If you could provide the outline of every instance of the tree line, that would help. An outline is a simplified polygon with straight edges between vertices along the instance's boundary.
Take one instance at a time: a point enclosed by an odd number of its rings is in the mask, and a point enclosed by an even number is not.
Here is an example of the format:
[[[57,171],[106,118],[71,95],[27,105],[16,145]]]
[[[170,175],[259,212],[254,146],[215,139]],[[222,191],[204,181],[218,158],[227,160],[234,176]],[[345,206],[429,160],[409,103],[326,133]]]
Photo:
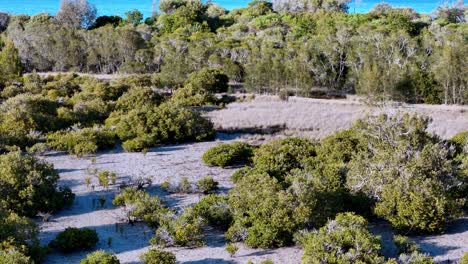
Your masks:
[[[378,4],[367,14],[348,14],[346,0],[308,1],[253,1],[247,7],[228,11],[215,4],[184,0],[161,0],[159,12],[144,20],[142,14],[136,10],[127,12],[125,17],[113,16],[96,17],[96,8],[84,0],[63,0],[57,15],[40,14],[33,16],[0,14],[1,47],[7,51],[11,41],[18,52],[17,56],[0,55],[3,68],[9,68],[13,60],[20,62],[24,71],[73,71],[95,73],[155,73],[162,77],[166,86],[176,87],[181,85],[189,74],[207,66],[221,69],[231,81],[244,83],[249,91],[261,93],[287,93],[307,96],[317,89],[363,94],[378,99],[390,99],[416,103],[467,104],[468,95],[465,53],[467,49],[467,30],[464,5],[440,6],[433,15],[422,15],[409,8],[394,8],[385,4]]]

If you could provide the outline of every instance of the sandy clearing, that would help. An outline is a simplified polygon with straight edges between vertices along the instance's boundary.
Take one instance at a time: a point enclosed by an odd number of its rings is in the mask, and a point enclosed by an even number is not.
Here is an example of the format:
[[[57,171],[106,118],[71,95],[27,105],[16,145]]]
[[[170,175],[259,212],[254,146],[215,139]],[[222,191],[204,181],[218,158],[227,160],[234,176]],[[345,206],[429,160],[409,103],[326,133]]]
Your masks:
[[[46,244],[67,227],[87,227],[96,229],[100,237],[100,241],[96,248],[116,253],[122,263],[139,263],[139,256],[150,248],[149,241],[155,231],[142,224],[131,226],[124,223],[121,210],[112,206],[111,200],[118,193],[118,189],[102,190],[99,186],[93,190],[85,185],[84,178],[87,174],[86,169],[93,164],[90,159],[80,159],[64,154],[56,153],[44,158],[53,163],[60,173],[61,177],[60,184],[70,186],[77,195],[76,200],[72,208],[62,211],[54,216],[51,222],[41,224],[41,243]],[[233,186],[228,179],[234,170],[208,167],[201,162],[202,153],[217,142],[199,143],[161,147],[153,149],[146,154],[136,153],[126,153],[117,148],[111,151],[100,153],[96,156],[95,168],[117,171],[120,181],[134,179],[146,174],[152,176],[153,186],[147,190],[154,195],[158,195],[172,207],[181,209],[195,202],[201,197],[197,194],[185,195],[169,195],[161,190],[158,186],[169,176],[173,182],[178,182],[184,176],[188,177],[192,182],[206,175],[210,175],[220,182],[220,186],[223,193]],[[257,263],[270,257],[275,263],[295,264],[300,263],[302,252],[299,247],[291,247],[269,250],[260,250],[250,249],[242,246],[234,258],[231,258],[224,248],[225,242],[222,231],[209,229],[206,239],[207,243],[204,247],[192,249],[184,248],[168,248],[175,253],[179,263],[245,263],[250,259]],[[468,250],[468,219],[461,219],[452,224],[446,234],[438,236],[418,237],[414,238],[422,248],[433,256],[438,261],[455,260]],[[372,226],[372,230],[377,234],[381,235],[384,242],[384,251],[387,256],[391,256],[395,253],[391,243],[393,232],[387,223],[377,223]],[[70,255],[54,254],[49,255],[45,262],[50,264],[77,263],[89,252],[79,252]],[[99,207],[97,200],[100,196],[106,197],[106,203],[103,208]],[[110,236],[112,241],[108,243]]]
[[[92,189],[91,185],[97,185],[96,178],[88,188],[84,179],[87,175],[87,168],[94,167],[103,170],[115,171],[119,175],[118,183],[123,181],[134,180],[142,176],[151,176],[154,184],[148,190],[154,195],[158,195],[167,202],[170,207],[181,209],[199,200],[200,194],[191,194],[187,195],[175,194],[169,195],[160,189],[159,185],[168,178],[173,182],[179,182],[185,175],[192,183],[205,175],[209,175],[220,182],[220,191],[225,192],[232,187],[229,177],[235,169],[223,169],[205,166],[201,160],[201,156],[206,149],[218,143],[216,141],[200,143],[161,147],[153,149],[146,154],[136,153],[125,153],[119,148],[96,155],[96,163],[92,163],[90,158],[81,159],[60,153],[54,153],[43,158],[52,163],[59,172],[61,177],[60,184],[70,186],[77,196],[74,204],[70,209],[64,210],[53,216],[51,222],[39,224],[41,228],[40,239],[43,244],[49,243],[58,233],[68,227],[86,227],[95,229],[99,233],[100,241],[96,248],[114,252],[123,263],[137,263],[141,254],[150,248],[149,240],[155,231],[142,224],[132,226],[125,224],[122,210],[111,205],[111,200],[118,192],[117,188],[103,190],[100,186]],[[241,247],[235,257],[231,258],[224,248],[225,242],[222,231],[210,229],[207,236],[207,243],[204,247],[192,249],[182,248],[169,248],[181,263],[245,263],[250,259],[256,263],[268,258],[274,259],[276,263],[299,263],[302,253],[299,248],[293,247],[271,250],[258,250]],[[64,255],[55,253],[48,256],[45,263],[78,263],[88,252],[79,252],[74,254]],[[101,208],[98,202],[100,196],[106,197],[106,204]],[[112,241],[108,243],[110,236]]]
[[[266,128],[276,126],[285,126],[287,134],[307,136],[313,138],[321,138],[339,130],[349,128],[354,121],[368,114],[407,112],[430,116],[433,121],[429,126],[428,130],[444,138],[449,138],[461,131],[468,130],[468,106],[425,105],[394,104],[381,107],[369,106],[358,100],[330,100],[290,97],[288,101],[282,101],[276,96],[256,96],[254,100],[247,102],[238,102],[230,104],[224,109],[207,113],[206,116],[212,120],[218,129],[235,131],[256,128]]]

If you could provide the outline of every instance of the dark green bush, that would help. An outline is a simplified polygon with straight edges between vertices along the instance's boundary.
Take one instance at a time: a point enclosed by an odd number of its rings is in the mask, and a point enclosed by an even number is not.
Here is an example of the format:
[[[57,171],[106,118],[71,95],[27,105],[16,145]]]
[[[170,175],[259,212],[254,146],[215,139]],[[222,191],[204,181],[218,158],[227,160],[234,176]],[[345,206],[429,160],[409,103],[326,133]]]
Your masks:
[[[50,242],[49,246],[60,251],[64,253],[70,253],[75,251],[84,250],[88,250],[93,248],[99,240],[98,235],[96,231],[92,229],[86,228],[81,229],[77,228],[73,228],[69,227],[62,232],[58,234],[56,238]]]
[[[354,129],[366,139],[366,149],[357,153],[349,164],[349,171],[347,175],[347,185],[351,190],[363,192],[376,201],[375,213],[379,216],[386,218],[398,230],[403,232],[426,233],[437,233],[443,231],[447,221],[457,216],[460,207],[455,198],[463,186],[462,181],[458,176],[453,165],[452,156],[448,146],[439,139],[430,135],[426,130],[430,119],[414,115],[404,114],[405,115],[369,117],[356,123]]]
[[[287,245],[291,243],[293,234],[304,222],[308,212],[303,206],[298,206],[293,195],[284,191],[282,186],[277,179],[271,177],[266,174],[248,174],[237,182],[235,187],[229,194],[229,208],[233,216],[233,222],[226,234],[226,236],[231,242],[244,241],[248,246],[266,248]]]
[[[199,190],[205,194],[211,193],[218,189],[218,187],[219,183],[215,181],[214,180],[212,177],[206,176],[197,181],[197,186]]]
[[[226,167],[230,166],[250,164],[253,154],[253,147],[247,143],[241,142],[235,142],[228,144],[222,143],[210,148],[203,154],[202,158],[205,163],[212,166]]]
[[[186,84],[191,84],[195,89],[200,90],[206,91],[210,94],[227,92],[229,86],[228,84],[229,80],[228,76],[223,73],[220,69],[210,68],[204,68],[200,70],[192,73],[188,77]]]
[[[51,147],[58,150],[68,151],[71,154],[82,156],[89,155],[95,153],[99,150],[102,150],[108,148],[112,148],[116,142],[116,135],[114,131],[107,128],[96,127],[92,128],[85,128],[76,130],[64,131],[60,131],[47,135],[47,144]]]
[[[268,173],[270,176],[275,177],[282,181],[287,173],[293,169],[303,168],[308,160],[316,155],[315,149],[316,147],[314,143],[306,139],[298,138],[285,138],[287,139],[274,140],[261,146],[255,152],[253,159],[254,167],[260,172]]]
[[[57,188],[57,182],[59,178],[58,173],[54,170],[53,166],[30,155],[23,155],[19,152],[11,152],[0,156],[0,193],[3,193],[1,204],[6,208],[20,215],[30,216],[34,216],[39,212],[53,212],[72,204],[74,200],[74,194],[67,188]]]
[[[232,221],[232,216],[229,209],[228,204],[228,197],[224,195],[217,195],[211,194],[204,197],[199,201],[193,207],[194,214],[199,216],[203,218],[209,225],[218,226],[227,229]]]
[[[366,220],[362,217],[349,213],[345,213],[336,215],[335,220],[331,220],[323,227],[318,230],[303,234],[298,238],[301,245],[304,250],[304,254],[302,258],[302,263],[321,263],[324,259],[329,263],[367,263],[371,264],[378,263],[383,263],[385,259],[381,256],[380,249],[381,249],[380,238],[373,235],[368,229]]]
[[[102,250],[98,250],[87,255],[86,258],[80,261],[80,264],[120,264],[120,262],[118,258],[113,254],[106,252]]]
[[[140,260],[141,260],[143,264],[176,264],[176,258],[174,254],[170,252],[160,250],[156,249],[150,249],[150,250],[142,255],[141,254]]]
[[[123,148],[129,151],[139,151],[149,147],[153,147],[158,144],[179,143],[190,141],[200,141],[213,138],[215,134],[212,123],[196,112],[187,108],[179,107],[165,103],[158,106],[146,106],[139,109],[132,110],[126,114],[119,117],[117,111],[108,119],[107,124],[116,126],[116,133],[123,142]]]
[[[171,246],[194,247],[202,246],[204,243],[203,239],[205,235],[204,228],[204,220],[196,214],[192,207],[187,208],[181,215],[177,216],[173,213],[166,213],[161,219],[161,225],[156,231],[155,236],[151,239],[151,243],[154,244],[165,247]]]
[[[136,188],[127,188],[118,195],[113,199],[113,204],[117,206],[123,206],[129,223],[133,223],[137,221],[143,221],[147,223],[153,227],[159,227],[161,220],[169,211],[165,206],[164,202],[158,197],[154,197],[150,196],[147,192],[140,190]]]

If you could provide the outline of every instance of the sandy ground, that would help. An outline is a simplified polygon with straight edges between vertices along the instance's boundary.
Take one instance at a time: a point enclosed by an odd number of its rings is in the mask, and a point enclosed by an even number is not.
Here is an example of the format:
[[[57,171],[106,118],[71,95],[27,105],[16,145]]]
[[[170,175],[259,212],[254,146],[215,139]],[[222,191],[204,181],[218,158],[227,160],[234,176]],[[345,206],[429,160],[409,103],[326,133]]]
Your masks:
[[[450,138],[460,131],[468,130],[468,106],[422,105],[396,104],[378,107],[367,105],[358,100],[330,100],[290,97],[288,101],[282,101],[276,96],[256,96],[254,100],[247,102],[240,102],[229,104],[224,110],[209,112],[207,116],[212,119],[218,129],[225,130],[248,130],[256,128],[265,128],[279,126],[285,127],[285,133],[292,135],[302,135],[314,138],[320,138],[339,130],[348,128],[358,119],[370,114],[407,112],[430,116],[433,121],[427,130],[437,134],[443,138]]]
[[[186,177],[193,183],[202,177],[208,175],[220,182],[220,192],[227,192],[232,186],[229,177],[235,169],[224,169],[205,166],[201,160],[202,152],[218,143],[214,142],[198,143],[154,148],[146,154],[138,153],[125,153],[119,148],[96,155],[96,163],[91,162],[91,158],[81,159],[61,153],[51,153],[43,158],[54,164],[61,177],[60,184],[69,186],[77,196],[74,204],[71,208],[54,215],[50,222],[40,224],[41,230],[40,236],[42,243],[46,244],[67,227],[87,227],[95,229],[101,238],[96,248],[114,252],[123,263],[139,263],[139,256],[150,248],[149,240],[155,231],[142,224],[132,226],[125,224],[122,211],[111,204],[112,198],[119,192],[116,186],[106,191],[98,186],[95,178],[89,187],[85,183],[88,168],[113,171],[118,174],[118,183],[150,176],[154,183],[148,190],[154,195],[159,195],[170,206],[179,210],[201,199],[199,194],[182,195],[166,193],[158,186],[167,179],[175,183]],[[312,137],[323,137],[335,131],[349,127],[354,120],[369,113],[411,111],[430,115],[434,120],[429,129],[444,138],[450,137],[460,131],[468,129],[468,107],[456,106],[424,106],[420,105],[376,108],[368,106],[357,101],[347,100],[322,100],[298,98],[291,98],[287,103],[274,98],[261,96],[250,102],[229,104],[226,109],[211,112],[207,114],[219,129],[230,130],[242,130],[261,127],[280,126],[285,125],[290,134],[304,133]],[[275,263],[300,263],[302,252],[299,247],[292,247],[269,250],[256,250],[242,247],[233,258],[224,250],[225,242],[222,231],[208,229],[205,247],[192,249],[184,248],[169,248],[176,256],[179,263],[245,263],[251,259],[255,264],[270,257]],[[423,250],[435,257],[438,262],[458,259],[463,253],[468,251],[468,219],[464,218],[452,223],[446,233],[438,236],[414,237]],[[377,234],[381,235],[384,242],[384,252],[386,256],[393,256],[395,249],[391,242],[393,232],[386,222],[372,225],[372,230]],[[80,252],[69,255],[50,254],[44,263],[78,263],[88,252]],[[239,139],[239,134],[220,134],[218,138],[227,141]],[[100,196],[106,197],[106,204],[101,208],[97,201]]]
[[[59,153],[53,153],[44,158],[53,163],[61,176],[60,184],[70,186],[77,196],[74,204],[70,209],[64,210],[54,216],[50,222],[41,224],[41,231],[40,236],[42,243],[46,244],[67,227],[86,227],[95,229],[99,233],[100,241],[96,248],[114,252],[123,263],[138,263],[139,256],[150,248],[149,240],[155,231],[142,224],[131,226],[125,223],[121,209],[112,206],[111,200],[119,192],[115,187],[108,190],[97,187],[93,190],[91,186],[86,186],[84,179],[87,174],[87,168],[94,167],[104,170],[109,170],[117,172],[119,177],[118,182],[126,181],[143,176],[151,176],[154,184],[148,190],[154,195],[158,195],[167,202],[170,207],[181,209],[195,202],[201,197],[197,194],[186,195],[174,194],[170,195],[160,190],[159,185],[168,178],[173,182],[178,182],[184,176],[189,178],[193,182],[206,175],[210,175],[220,182],[221,192],[226,192],[232,185],[228,178],[234,170],[209,167],[205,166],[201,160],[202,153],[217,142],[206,142],[182,145],[156,148],[145,154],[137,153],[126,153],[119,149],[101,153],[96,156],[96,163],[92,163],[90,158],[82,159]],[[242,246],[233,259],[225,250],[225,242],[222,231],[210,229],[207,231],[206,246],[192,249],[184,248],[169,248],[176,256],[179,263],[246,263],[249,259],[257,263],[270,257],[275,263],[300,263],[302,252],[299,247],[292,247],[269,250],[254,250]],[[450,225],[446,234],[438,236],[420,237],[414,238],[424,250],[434,256],[437,261],[455,260],[468,250],[468,219],[461,219]],[[372,230],[377,234],[381,235],[385,245],[384,250],[386,256],[394,256],[394,249],[391,244],[393,232],[387,223],[377,223],[372,226]],[[79,252],[74,254],[64,255],[55,253],[48,256],[45,263],[78,263],[88,252]],[[106,203],[102,209],[96,200],[103,195],[106,199]],[[96,185],[96,179],[91,183]]]
[[[81,159],[60,153],[53,153],[44,158],[54,164],[61,177],[60,184],[70,186],[77,196],[74,204],[70,209],[64,210],[54,216],[50,222],[41,224],[40,238],[42,243],[46,244],[67,227],[86,227],[95,229],[99,233],[100,241],[96,248],[116,253],[122,263],[138,263],[139,256],[150,248],[149,240],[153,235],[154,231],[142,224],[132,226],[125,224],[121,210],[112,206],[111,200],[118,192],[116,187],[105,190],[100,187],[91,188],[92,184],[98,186],[95,178],[89,188],[85,183],[84,179],[87,175],[87,168],[91,167],[103,170],[115,171],[118,175],[118,183],[145,176],[151,176],[154,184],[148,190],[154,195],[159,195],[171,207],[181,209],[199,200],[201,196],[197,194],[184,195],[176,194],[169,195],[160,189],[159,185],[168,178],[174,183],[179,182],[182,177],[186,177],[193,183],[205,175],[209,175],[220,182],[220,192],[226,192],[233,184],[228,180],[234,169],[223,169],[205,166],[201,160],[201,156],[206,149],[218,143],[207,142],[191,144],[156,148],[146,154],[136,153],[126,153],[119,149],[101,153],[96,156],[96,163],[92,163],[90,158]],[[276,263],[299,263],[302,254],[299,248],[293,247],[271,250],[255,250],[242,247],[233,259],[224,249],[225,243],[222,231],[210,229],[208,233],[206,246],[194,249],[180,248],[171,248],[167,249],[176,254],[177,260],[181,263],[245,263],[251,259],[256,263],[268,258],[274,259]],[[88,252],[79,252],[71,255],[51,254],[44,263],[78,263]],[[106,203],[102,209],[96,200],[103,195],[106,199]],[[113,239],[110,244],[109,238]]]

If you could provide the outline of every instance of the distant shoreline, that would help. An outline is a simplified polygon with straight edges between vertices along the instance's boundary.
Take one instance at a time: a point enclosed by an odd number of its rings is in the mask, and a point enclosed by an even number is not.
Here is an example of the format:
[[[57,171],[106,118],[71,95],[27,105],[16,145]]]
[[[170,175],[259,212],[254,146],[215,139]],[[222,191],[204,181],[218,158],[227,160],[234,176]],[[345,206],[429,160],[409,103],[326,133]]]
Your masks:
[[[140,0],[136,1],[122,0],[116,0],[112,1],[106,0],[89,0],[96,5],[99,16],[112,15],[125,16],[125,12],[136,9],[143,13],[145,18],[150,17],[153,11],[153,0]],[[60,0],[43,0],[39,6],[35,0],[26,0],[18,1],[0,0],[0,12],[5,12],[16,15],[24,14],[32,16],[41,13],[47,13],[54,15],[59,8]],[[410,2],[403,0],[389,0],[385,1],[377,0],[353,0],[349,5],[349,13],[366,13],[374,6],[379,3],[384,2],[388,3],[394,7],[408,7],[412,8],[417,12],[421,14],[429,14],[435,10],[440,1],[424,1],[418,0]],[[234,1],[224,0],[215,0],[212,2],[218,4],[229,10],[245,7],[252,1],[247,0],[238,0]]]

